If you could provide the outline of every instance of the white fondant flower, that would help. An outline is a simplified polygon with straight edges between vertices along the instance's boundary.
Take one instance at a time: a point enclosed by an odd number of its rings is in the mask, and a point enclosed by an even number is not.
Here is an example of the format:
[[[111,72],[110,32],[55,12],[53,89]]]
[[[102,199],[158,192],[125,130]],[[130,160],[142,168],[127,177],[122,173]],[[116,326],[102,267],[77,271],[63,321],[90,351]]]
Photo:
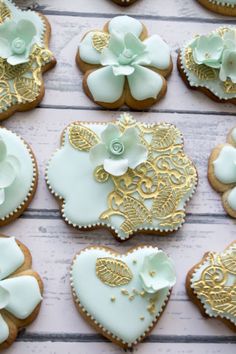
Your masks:
[[[225,33],[223,36],[224,46],[226,49],[235,50],[236,50],[236,31],[234,30],[230,30],[226,32]]]
[[[220,70],[219,77],[221,81],[225,81],[229,78],[234,83],[236,83],[236,50],[232,50],[228,49],[224,51],[222,60],[222,64]]]
[[[4,23],[0,25],[0,57],[6,59],[10,65],[16,65],[28,62],[31,50],[34,43],[34,38],[36,34],[36,29],[34,25],[31,21],[27,20],[23,20],[15,21],[8,19]]]
[[[126,129],[124,133],[122,134],[117,126],[113,124],[109,124],[105,130],[101,134],[101,138],[102,142],[94,146],[90,151],[90,160],[95,167],[102,165],[105,171],[112,175],[116,176],[120,176],[126,173],[129,168],[133,169],[143,162],[146,161],[148,153],[146,147],[140,144],[140,139],[138,135],[137,129],[133,127]]]
[[[144,291],[148,293],[153,294],[165,288],[171,288],[175,285],[176,281],[176,274],[173,262],[163,251],[159,251],[155,253],[145,257],[140,275],[141,280]]]
[[[86,81],[90,91],[95,101],[110,103],[118,101],[121,97],[127,80],[132,97],[137,100],[143,100],[151,98],[157,98],[164,84],[164,79],[158,72],[169,70],[171,61],[170,50],[167,44],[157,35],[152,36],[142,41],[139,38],[143,30],[141,22],[128,16],[119,16],[112,19],[109,24],[108,28],[110,36],[108,47],[103,48],[101,52],[95,49],[93,41],[94,31],[89,32],[82,41],[79,48],[82,61],[95,66],[94,71],[88,74]]]
[[[194,61],[198,64],[203,64],[213,68],[219,68],[221,64],[222,52],[223,54],[224,46],[224,42],[222,38],[218,35],[216,34],[212,34],[208,36],[201,36],[194,41],[191,46],[193,49],[193,57]]]
[[[18,160],[15,156],[9,155],[7,153],[7,149],[6,145],[0,136],[0,205],[4,204],[5,198],[5,190],[13,184],[19,172],[20,165]]]

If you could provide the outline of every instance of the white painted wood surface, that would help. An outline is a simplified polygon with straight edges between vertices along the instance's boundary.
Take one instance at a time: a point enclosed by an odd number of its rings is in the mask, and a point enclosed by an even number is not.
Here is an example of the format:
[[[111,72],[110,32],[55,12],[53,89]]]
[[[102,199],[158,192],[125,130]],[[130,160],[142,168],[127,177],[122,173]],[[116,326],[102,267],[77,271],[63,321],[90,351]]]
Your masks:
[[[226,215],[222,207],[219,195],[212,190],[207,181],[207,161],[211,149],[219,143],[224,142],[228,132],[236,123],[236,107],[231,105],[221,105],[211,101],[201,94],[187,89],[179,78],[176,67],[168,83],[168,95],[148,112],[132,113],[138,119],[148,121],[167,121],[173,123],[183,132],[185,139],[185,150],[195,163],[199,173],[199,187],[187,210],[188,214],[186,223],[182,229],[174,235],[166,237],[148,236],[140,235],[121,245],[106,231],[80,232],[66,225],[61,218],[57,203],[48,191],[44,179],[45,166],[50,156],[59,145],[60,133],[66,125],[75,120],[107,121],[119,115],[119,112],[104,111],[89,101],[81,89],[81,75],[75,65],[74,59],[78,43],[84,32],[90,29],[99,28],[113,15],[128,13],[143,20],[151,33],[157,32],[171,44],[174,61],[180,45],[194,34],[207,32],[225,23],[235,23],[235,20],[215,15],[205,10],[193,0],[140,0],[132,7],[123,9],[106,0],[39,0],[40,10],[47,15],[51,23],[53,32],[51,47],[59,61],[57,67],[45,75],[47,89],[45,98],[38,109],[25,113],[18,113],[7,121],[3,125],[22,135],[32,146],[38,160],[40,176],[37,194],[28,211],[19,219],[0,231],[6,234],[16,236],[31,249],[34,261],[34,267],[42,275],[45,285],[45,296],[41,312],[37,320],[21,334],[16,343],[5,353],[14,354],[55,354],[89,354],[122,353],[122,351],[97,334],[84,322],[75,309],[70,292],[68,271],[74,254],[82,248],[93,243],[108,245],[121,251],[140,243],[157,245],[165,250],[175,261],[178,275],[178,280],[167,308],[163,316],[149,338],[134,351],[140,354],[169,353],[174,354],[235,353],[236,336],[219,321],[203,319],[196,307],[187,298],[184,285],[186,273],[191,266],[200,260],[203,254],[210,249],[220,251],[235,239],[235,221]]]

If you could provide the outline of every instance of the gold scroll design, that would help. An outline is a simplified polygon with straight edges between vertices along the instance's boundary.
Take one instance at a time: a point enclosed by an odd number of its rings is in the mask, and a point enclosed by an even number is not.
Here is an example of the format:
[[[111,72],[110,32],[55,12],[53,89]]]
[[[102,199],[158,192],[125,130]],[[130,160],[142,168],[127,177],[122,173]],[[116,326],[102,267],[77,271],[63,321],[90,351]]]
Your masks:
[[[236,316],[236,246],[236,242],[233,247],[226,251],[222,254],[218,254],[210,253],[209,256],[210,265],[202,272],[200,280],[192,284],[194,291],[199,297],[203,297],[206,303],[216,314],[224,317],[231,316]],[[228,281],[229,277],[234,277],[233,285],[228,285]]]
[[[126,263],[120,260],[110,257],[105,257],[103,258],[98,258],[96,262],[96,274],[99,279],[105,284],[111,287],[123,286],[128,284],[132,279],[133,275],[130,269]]]
[[[192,48],[188,47],[189,48],[186,48],[184,55],[185,62],[187,69],[194,73],[200,80],[213,80],[218,79],[218,72],[216,69],[212,68],[209,67],[203,64],[200,64],[200,65],[196,63],[195,62],[193,58]]]
[[[7,18],[11,18],[11,14],[10,10],[3,1],[0,0],[0,24],[2,24]]]
[[[52,53],[48,50],[35,45],[32,50],[28,63],[21,64],[14,66],[8,64],[6,59],[0,58],[0,112],[6,110],[14,105],[21,104],[30,103],[36,100],[39,95],[41,91],[42,81],[42,67],[48,64],[53,58]]]

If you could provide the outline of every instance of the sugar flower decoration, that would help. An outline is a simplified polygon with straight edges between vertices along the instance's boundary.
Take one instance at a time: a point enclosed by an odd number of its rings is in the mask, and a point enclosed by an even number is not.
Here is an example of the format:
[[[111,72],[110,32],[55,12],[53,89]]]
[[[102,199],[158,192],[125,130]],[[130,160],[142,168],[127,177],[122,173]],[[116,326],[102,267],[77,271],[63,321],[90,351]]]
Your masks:
[[[143,162],[147,160],[148,151],[145,146],[140,143],[140,139],[137,130],[133,127],[129,128],[122,134],[117,126],[113,124],[109,124],[105,130],[101,134],[101,138],[102,142],[94,146],[90,151],[90,160],[92,164],[96,167],[102,165],[105,171],[112,175],[116,176],[120,176],[126,173],[129,168],[133,169]]]
[[[167,288],[171,288],[175,285],[176,281],[176,275],[174,265],[171,259],[162,251],[158,251],[158,252],[145,257],[140,275],[141,280],[144,291],[150,294],[154,294],[163,289]]]
[[[210,36],[200,36],[200,37],[196,39],[192,46],[193,50],[193,57],[195,62],[200,65],[200,64],[204,64],[210,67],[217,68],[219,68],[221,64],[221,59],[224,48],[224,44],[223,40],[220,36],[215,34],[211,34]]]
[[[31,21],[27,20],[21,20],[17,21],[8,19],[4,23],[0,25],[0,57],[7,60],[10,65],[16,65],[28,62],[31,50],[34,43],[34,39],[36,34],[36,30],[35,26]]]
[[[0,137],[0,205],[4,204],[5,198],[5,190],[13,184],[19,172],[20,166],[18,159],[14,156],[10,155],[8,155],[6,145],[2,139]]]

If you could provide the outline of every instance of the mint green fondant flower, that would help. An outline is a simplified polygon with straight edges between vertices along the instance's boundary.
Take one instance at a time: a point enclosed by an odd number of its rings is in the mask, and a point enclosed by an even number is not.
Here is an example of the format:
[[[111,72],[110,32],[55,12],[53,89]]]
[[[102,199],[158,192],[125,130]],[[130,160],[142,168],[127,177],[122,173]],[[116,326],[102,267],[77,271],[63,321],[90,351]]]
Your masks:
[[[150,294],[153,294],[163,289],[167,288],[171,288],[175,285],[176,281],[176,274],[173,262],[163,251],[158,251],[158,252],[145,257],[140,275],[141,280],[144,291]]]
[[[0,57],[6,59],[10,65],[16,65],[28,62],[31,50],[34,43],[34,38],[36,34],[36,29],[34,25],[31,21],[27,20],[21,20],[17,22],[11,20],[7,20],[2,24],[0,26]]]
[[[225,81],[229,78],[234,83],[236,83],[236,50],[232,50],[228,49],[224,51],[222,60],[222,64],[220,70],[219,77],[221,81]]]
[[[4,204],[5,198],[5,190],[11,186],[15,180],[19,171],[19,167],[20,168],[18,159],[14,156],[10,155],[7,154],[7,148],[3,140],[0,137],[0,205]]]
[[[94,146],[90,151],[90,160],[92,164],[96,167],[102,165],[105,171],[112,175],[116,176],[120,176],[126,173],[129,168],[134,169],[140,164],[146,161],[148,152],[145,146],[141,145],[137,130],[133,127],[129,128],[122,134],[117,126],[113,124],[109,124],[105,130],[101,134],[101,138],[102,142]]]
[[[225,49],[236,50],[236,31],[234,30],[230,30],[226,32],[225,33],[223,36],[224,45]]]
[[[212,34],[208,36],[201,36],[194,41],[191,46],[193,50],[193,58],[196,63],[200,65],[200,64],[204,64],[210,67],[215,68],[219,68],[221,64],[222,52],[223,54],[224,46],[224,42],[222,38],[218,35],[216,34]]]

